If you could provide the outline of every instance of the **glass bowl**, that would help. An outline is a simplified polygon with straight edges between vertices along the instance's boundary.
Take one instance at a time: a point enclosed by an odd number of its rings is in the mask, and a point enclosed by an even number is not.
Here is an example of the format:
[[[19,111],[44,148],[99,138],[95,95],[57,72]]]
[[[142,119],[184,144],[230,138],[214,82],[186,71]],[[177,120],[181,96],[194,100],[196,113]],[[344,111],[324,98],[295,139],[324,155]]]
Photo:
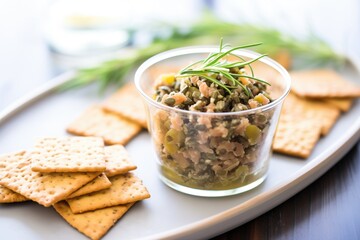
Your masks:
[[[253,69],[255,76],[267,81],[271,84],[269,90],[271,98],[275,100],[266,105],[244,111],[215,113],[188,111],[170,107],[154,100],[154,83],[159,74],[177,71],[193,62],[206,58],[208,54],[218,51],[218,47],[189,47],[171,50],[154,56],[143,63],[135,73],[135,85],[143,97],[145,103],[148,119],[148,127],[155,150],[160,179],[170,187],[181,192],[198,196],[217,197],[237,194],[254,188],[263,182],[267,174],[272,151],[272,141],[278,121],[282,103],[290,89],[290,77],[287,71],[275,61],[267,57],[262,58],[251,65]],[[257,58],[260,54],[245,49],[232,52],[246,60]]]

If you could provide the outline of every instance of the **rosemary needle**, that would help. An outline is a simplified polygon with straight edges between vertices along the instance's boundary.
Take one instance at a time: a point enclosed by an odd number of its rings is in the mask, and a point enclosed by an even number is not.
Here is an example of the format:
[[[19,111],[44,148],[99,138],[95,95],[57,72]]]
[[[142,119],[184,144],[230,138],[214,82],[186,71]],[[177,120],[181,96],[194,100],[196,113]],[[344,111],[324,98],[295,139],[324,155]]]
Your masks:
[[[236,78],[241,77],[247,77],[265,84],[270,85],[269,83],[253,76],[253,72],[251,67],[252,76],[243,75],[231,73],[230,69],[235,67],[242,68],[246,66],[252,67],[249,65],[267,55],[260,55],[259,57],[246,61],[241,57],[235,54],[234,55],[234,51],[245,48],[257,46],[261,45],[261,43],[243,45],[231,48],[230,46],[229,44],[223,45],[223,40],[221,37],[220,43],[219,52],[211,53],[209,55],[206,59],[198,61],[189,65],[182,69],[176,77],[187,76],[185,77],[197,76],[208,80],[218,85],[231,94],[230,88],[234,86],[239,86],[243,89],[247,96],[250,96],[250,91]],[[233,85],[228,85],[211,76],[213,74],[217,74],[227,79]],[[238,61],[230,62],[224,59],[229,55],[234,56],[238,58]],[[230,48],[229,50],[224,51],[225,48]]]

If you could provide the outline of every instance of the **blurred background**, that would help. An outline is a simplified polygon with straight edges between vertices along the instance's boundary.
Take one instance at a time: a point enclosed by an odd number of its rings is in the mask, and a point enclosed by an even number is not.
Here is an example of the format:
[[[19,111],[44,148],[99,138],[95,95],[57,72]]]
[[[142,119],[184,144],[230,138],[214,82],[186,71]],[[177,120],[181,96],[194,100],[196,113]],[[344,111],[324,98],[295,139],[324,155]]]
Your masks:
[[[235,44],[243,44],[261,41],[265,44],[258,51],[269,54],[289,68],[303,68],[328,64],[340,65],[350,59],[357,63],[360,56],[360,47],[358,43],[360,39],[360,2],[356,0],[346,0],[334,2],[323,0],[307,0],[297,1],[275,0],[271,1],[261,0],[186,0],[180,1],[150,0],[51,0],[0,0],[0,64],[1,68],[0,87],[1,93],[8,92],[9,96],[2,94],[0,98],[0,109],[41,83],[45,79],[49,79],[61,73],[73,69],[96,68],[79,77],[74,85],[80,85],[85,82],[99,81],[105,85],[111,82],[115,82],[143,60],[160,51],[180,46],[204,44],[218,44],[220,38],[224,36],[224,42]],[[113,59],[126,59],[113,61],[104,65],[98,65]]]

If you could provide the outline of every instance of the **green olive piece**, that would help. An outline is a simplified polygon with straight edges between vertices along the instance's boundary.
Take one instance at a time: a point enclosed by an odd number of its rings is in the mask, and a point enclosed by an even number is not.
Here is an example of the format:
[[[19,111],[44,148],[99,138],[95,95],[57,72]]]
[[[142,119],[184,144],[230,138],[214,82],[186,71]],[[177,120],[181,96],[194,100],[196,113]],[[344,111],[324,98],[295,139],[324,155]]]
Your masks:
[[[185,138],[185,136],[183,132],[182,131],[178,131],[174,129],[170,129],[165,135],[164,140],[164,145],[165,149],[168,153],[172,154],[176,153],[179,149],[180,146],[184,144]]]
[[[164,143],[164,147],[167,153],[169,153],[171,155],[176,153],[179,149],[179,148],[176,144],[169,142],[165,141]]]
[[[263,124],[267,122],[267,117],[263,114],[259,114],[257,117],[257,122]]]
[[[240,70],[239,67],[232,67],[234,68],[230,68],[230,72],[233,73],[239,73]]]
[[[248,125],[245,131],[245,134],[248,139],[249,143],[252,145],[256,144],[259,140],[261,135],[261,131],[257,126],[253,125]]]
[[[175,102],[175,99],[170,97],[171,98],[167,98],[164,102],[166,105],[170,106],[174,106]]]
[[[195,99],[199,99],[201,95],[200,91],[195,91],[192,93],[192,97]]]
[[[178,131],[174,129],[171,129],[166,133],[165,138],[165,142],[170,142],[174,144],[181,145],[184,143],[185,137],[184,133],[182,131]]]
[[[168,131],[169,128],[170,130],[171,122],[170,120],[167,120],[164,122],[160,124],[163,125],[166,130]]]
[[[268,100],[263,94],[259,94],[255,96],[254,99],[256,101],[263,105],[267,104]]]

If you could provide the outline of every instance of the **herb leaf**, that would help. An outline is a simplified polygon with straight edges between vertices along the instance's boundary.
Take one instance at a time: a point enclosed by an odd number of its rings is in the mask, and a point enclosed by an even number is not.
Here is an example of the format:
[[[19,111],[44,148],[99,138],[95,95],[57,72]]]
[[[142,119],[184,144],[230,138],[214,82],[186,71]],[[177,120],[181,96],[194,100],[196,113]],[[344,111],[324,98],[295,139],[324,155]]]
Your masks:
[[[270,85],[269,83],[263,80],[257,78],[253,76],[253,71],[251,67],[252,76],[243,75],[231,73],[229,69],[237,67],[242,68],[246,66],[252,67],[249,65],[267,55],[261,55],[258,57],[247,61],[243,58],[233,53],[234,51],[245,48],[257,46],[261,44],[261,43],[250,44],[234,47],[226,51],[222,51],[230,45],[223,45],[223,40],[221,37],[220,43],[219,52],[215,53],[211,53],[206,59],[198,61],[180,70],[178,76],[198,76],[206,79],[220,86],[224,89],[231,94],[230,88],[234,86],[239,86],[243,89],[247,96],[250,96],[250,93],[247,87],[246,87],[238,80],[234,77],[248,77],[257,81]],[[224,77],[229,80],[233,84],[227,85],[216,79],[210,76],[214,73]],[[229,55],[234,56],[240,60],[233,62],[229,62],[223,58]]]

